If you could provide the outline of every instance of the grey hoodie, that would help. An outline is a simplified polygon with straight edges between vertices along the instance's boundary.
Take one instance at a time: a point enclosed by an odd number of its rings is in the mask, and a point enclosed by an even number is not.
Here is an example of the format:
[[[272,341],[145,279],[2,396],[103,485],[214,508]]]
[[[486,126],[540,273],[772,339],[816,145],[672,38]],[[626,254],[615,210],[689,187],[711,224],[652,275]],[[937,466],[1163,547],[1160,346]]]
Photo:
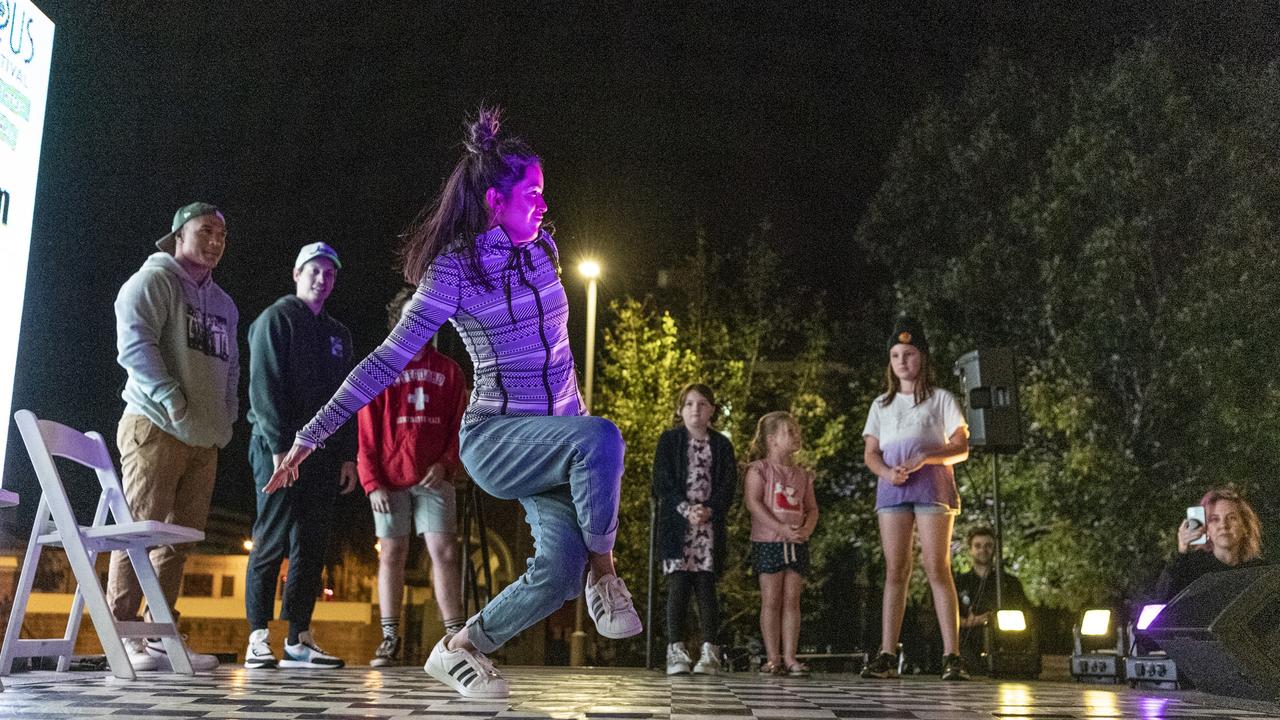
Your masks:
[[[129,374],[121,397],[127,402],[125,413],[142,415],[181,441],[195,447],[223,447],[229,442],[238,412],[238,312],[230,297],[209,276],[198,285],[169,253],[157,252],[123,285],[116,300],[118,362]]]

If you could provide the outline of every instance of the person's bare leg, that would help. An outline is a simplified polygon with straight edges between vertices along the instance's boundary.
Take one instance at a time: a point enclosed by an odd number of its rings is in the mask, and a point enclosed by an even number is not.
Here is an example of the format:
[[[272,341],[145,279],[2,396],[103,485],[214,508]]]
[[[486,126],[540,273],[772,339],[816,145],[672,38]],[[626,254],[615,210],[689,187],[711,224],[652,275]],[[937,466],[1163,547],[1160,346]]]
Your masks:
[[[462,615],[460,592],[460,556],[456,534],[450,532],[424,532],[424,539],[431,559],[433,587],[442,621],[446,622],[453,619],[458,619]]]
[[[377,583],[381,618],[399,618],[401,614],[404,584],[404,570],[410,542],[410,536],[379,538],[380,551]]]
[[[783,601],[783,573],[762,573],[758,575],[761,592],[760,627],[768,661],[776,666],[781,662],[780,640],[781,636],[781,605]]]
[[[912,566],[912,534],[915,517],[913,513],[878,513],[878,519],[886,564],[886,574],[883,595],[881,652],[895,654],[905,611],[908,585]]]
[[[616,570],[612,551],[604,553],[588,553],[588,563],[589,569],[588,580],[588,584],[593,585],[602,577],[616,574]]]
[[[929,580],[944,647],[944,654],[959,654],[959,626],[958,603],[951,567],[950,545],[955,517],[948,513],[933,514],[922,514],[917,517],[921,547],[921,560]]]
[[[800,603],[803,580],[802,576],[793,570],[788,569],[779,574],[782,578],[781,629],[781,651],[783,663],[789,668],[800,663],[796,657],[801,624],[801,612]]]

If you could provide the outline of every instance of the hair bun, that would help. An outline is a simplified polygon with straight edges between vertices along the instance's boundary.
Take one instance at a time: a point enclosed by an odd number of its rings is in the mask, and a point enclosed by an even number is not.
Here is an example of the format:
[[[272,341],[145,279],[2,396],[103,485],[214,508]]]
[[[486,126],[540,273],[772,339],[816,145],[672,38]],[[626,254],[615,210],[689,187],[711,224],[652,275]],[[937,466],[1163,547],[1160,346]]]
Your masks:
[[[480,154],[493,151],[498,145],[498,135],[501,124],[501,109],[497,107],[488,107],[480,106],[475,119],[467,126],[467,135],[464,143],[469,152]]]

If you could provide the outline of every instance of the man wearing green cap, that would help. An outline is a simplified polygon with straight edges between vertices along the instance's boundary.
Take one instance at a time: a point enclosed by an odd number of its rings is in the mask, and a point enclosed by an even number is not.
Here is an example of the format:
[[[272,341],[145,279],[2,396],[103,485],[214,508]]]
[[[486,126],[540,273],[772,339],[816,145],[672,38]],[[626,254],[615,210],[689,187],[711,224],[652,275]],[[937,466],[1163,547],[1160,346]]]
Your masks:
[[[122,396],[127,404],[117,432],[126,499],[136,520],[158,520],[204,530],[216,474],[218,449],[227,445],[238,410],[238,312],[231,298],[211,279],[226,247],[226,222],[217,206],[195,202],[176,211],[171,231],[155,243],[158,249],[122,287],[116,300],[118,361],[128,374]],[[143,595],[126,553],[113,551],[108,576],[107,599],[114,616],[121,621],[137,620]],[[178,597],[188,545],[155,547],[149,555],[171,610]],[[134,670],[169,669],[162,643],[132,637],[124,641]],[[214,656],[188,652],[196,670],[211,670],[219,664]]]

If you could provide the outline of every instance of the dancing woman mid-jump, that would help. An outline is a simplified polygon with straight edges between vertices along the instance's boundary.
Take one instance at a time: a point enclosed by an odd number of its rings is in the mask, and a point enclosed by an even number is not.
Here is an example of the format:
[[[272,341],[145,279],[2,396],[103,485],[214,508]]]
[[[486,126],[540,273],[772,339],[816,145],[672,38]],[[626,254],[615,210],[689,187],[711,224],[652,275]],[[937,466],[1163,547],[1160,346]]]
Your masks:
[[[566,328],[568,303],[560,278],[557,246],[541,224],[546,210],[542,162],[521,139],[499,137],[499,111],[484,108],[468,127],[466,149],[435,202],[423,210],[401,249],[405,278],[418,286],[411,305],[386,340],[357,366],[331,400],[297,436],[296,444],[279,464],[266,493],[296,482],[298,465],[343,423],[385,389],[447,319],[458,329],[475,367],[474,389],[460,431],[460,459],[478,486],[495,497],[521,501],[534,538],[535,552],[524,575],[501,592],[459,632],[445,635],[432,651],[424,669],[465,697],[506,697],[508,685],[485,655],[578,596],[586,570],[587,609],[601,635],[615,639],[633,636],[643,629],[624,583],[615,573],[612,552],[617,528],[624,446],[619,430],[608,420],[584,414]]]

